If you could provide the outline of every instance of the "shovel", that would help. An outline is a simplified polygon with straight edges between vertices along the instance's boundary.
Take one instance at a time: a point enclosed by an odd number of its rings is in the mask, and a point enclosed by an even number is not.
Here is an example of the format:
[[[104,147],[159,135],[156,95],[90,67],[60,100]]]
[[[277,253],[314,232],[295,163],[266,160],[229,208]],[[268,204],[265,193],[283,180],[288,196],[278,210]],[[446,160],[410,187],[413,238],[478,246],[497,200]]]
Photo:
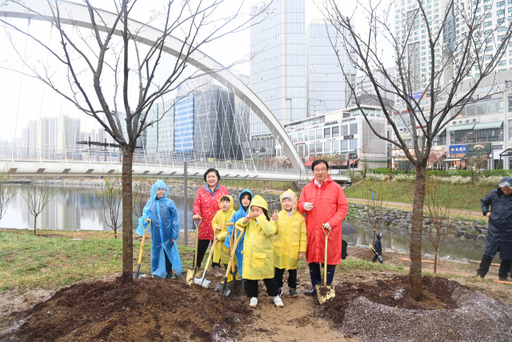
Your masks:
[[[147,229],[146,228],[145,230],[143,226],[143,232],[140,249],[137,267],[136,272],[133,273],[133,277],[134,279],[138,279],[142,277],[146,277],[146,273],[140,273],[141,261],[142,261],[143,249],[145,241],[146,234],[150,229],[151,223],[151,219],[146,219],[144,220],[149,222]]]
[[[217,242],[217,241],[215,238],[208,258],[201,278],[194,278],[194,284],[195,284],[208,288],[211,282],[210,280],[206,279],[205,280],[206,273],[210,265],[213,255],[215,246]]]
[[[234,239],[234,243],[230,245],[231,247],[231,253],[230,258],[226,272],[225,276],[224,276],[222,281],[218,282],[218,283],[214,290],[216,292],[220,292],[226,296],[228,296],[234,290],[236,281],[236,275],[233,275],[233,280],[230,282],[228,282],[228,276],[234,264],[235,252],[239,241],[241,237],[244,230],[237,225],[235,230],[233,230]],[[236,234],[236,230],[239,230],[239,234]]]
[[[197,225],[195,220],[194,223],[196,227],[196,232],[195,251],[194,268],[192,269],[188,269],[187,271],[186,282],[189,286],[193,283],[195,275],[196,275],[198,267],[197,264],[197,255],[198,249],[197,251],[198,245],[198,229],[202,222],[202,217]]]
[[[317,295],[319,302],[321,305],[327,301],[335,297],[335,290],[333,285],[327,285],[327,271],[328,249],[328,237],[331,232],[329,229],[329,233],[325,233],[326,229],[322,227],[325,237],[325,259],[324,266],[323,285],[317,285]]]

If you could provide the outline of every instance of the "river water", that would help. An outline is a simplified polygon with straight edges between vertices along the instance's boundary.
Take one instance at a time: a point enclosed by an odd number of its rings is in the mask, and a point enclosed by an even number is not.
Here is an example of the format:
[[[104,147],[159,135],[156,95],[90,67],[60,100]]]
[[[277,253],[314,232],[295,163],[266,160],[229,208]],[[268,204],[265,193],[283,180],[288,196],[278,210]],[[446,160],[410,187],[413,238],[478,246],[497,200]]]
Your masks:
[[[95,198],[93,189],[70,187],[52,187],[55,195],[51,202],[46,206],[37,223],[37,228],[60,230],[111,230],[101,220],[95,206],[100,207]],[[27,205],[21,195],[27,189],[28,185],[13,185],[17,192],[0,223],[0,228],[33,229],[33,217],[30,213]],[[485,242],[479,242],[471,240],[462,241],[456,238],[448,238],[440,248],[440,256],[449,255],[457,259],[466,258],[473,260],[480,260],[485,248]],[[409,230],[391,229],[384,227],[377,232],[383,234],[382,243],[384,248],[391,248],[395,250],[409,250]],[[343,237],[350,244],[367,245],[372,242],[372,228],[366,224],[350,220],[349,223],[357,229],[357,233]],[[192,229],[192,209],[195,193],[191,193],[188,200],[188,230]],[[182,195],[172,196],[182,219],[184,210],[184,199]],[[422,253],[434,254],[433,247],[426,236],[423,237]],[[182,231],[184,228],[183,219],[179,221]],[[136,228],[137,221],[134,216],[134,228]]]

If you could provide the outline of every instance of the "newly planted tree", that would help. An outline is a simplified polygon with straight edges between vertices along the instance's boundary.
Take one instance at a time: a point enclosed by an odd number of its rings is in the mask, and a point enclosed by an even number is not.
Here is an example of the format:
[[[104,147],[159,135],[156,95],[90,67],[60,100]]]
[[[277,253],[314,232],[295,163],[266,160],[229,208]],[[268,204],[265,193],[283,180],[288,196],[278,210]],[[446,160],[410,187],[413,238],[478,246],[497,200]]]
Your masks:
[[[332,47],[339,57],[340,65],[355,103],[375,135],[392,145],[394,149],[401,151],[416,170],[410,246],[411,265],[410,270],[411,296],[418,301],[422,299],[421,241],[427,165],[435,137],[443,131],[463,110],[467,104],[482,100],[496,92],[495,70],[508,48],[512,25],[504,18],[490,28],[484,22],[491,13],[493,6],[484,6],[484,1],[473,1],[468,4],[453,0],[443,1],[433,15],[431,1],[415,0],[401,11],[399,1],[384,7],[382,2],[358,2],[357,13],[366,17],[364,23],[354,21],[355,15],[345,13],[344,1],[334,0],[324,0],[324,13],[329,23],[335,26],[338,35],[331,37]],[[382,135],[374,128],[371,116],[364,112],[355,84],[351,82],[352,66],[351,73],[345,72],[345,56],[365,82],[371,82],[371,90],[363,90],[364,95],[371,97],[379,104],[388,124],[390,135]],[[394,61],[395,73],[390,73],[385,63],[390,55]],[[485,92],[477,97],[475,93],[483,84]],[[395,97],[394,105],[389,106],[385,98]],[[384,79],[379,81],[376,75],[382,75]]]
[[[8,175],[4,173],[0,174],[0,220],[2,219],[11,201],[16,194],[16,190],[11,186],[9,185],[8,180]]]
[[[40,182],[34,182],[22,193],[22,197],[27,204],[30,213],[34,219],[34,226],[33,224],[34,235],[37,235],[36,231],[37,225],[37,220],[38,216],[42,213],[46,205],[53,199],[54,195],[52,190],[49,185],[47,180]]]
[[[21,73],[37,78],[80,110],[83,114],[94,118],[101,126],[120,146],[122,152],[123,272],[130,280],[133,269],[132,166],[134,153],[138,139],[147,128],[162,119],[166,112],[153,116],[148,113],[157,101],[162,101],[187,79],[196,77],[200,74],[189,70],[192,63],[208,73],[213,73],[223,70],[222,66],[210,61],[208,65],[202,63],[207,57],[200,50],[221,37],[246,27],[251,17],[237,18],[244,1],[231,3],[226,0],[191,1],[167,1],[163,7],[153,9],[150,18],[145,22],[133,20],[134,16],[147,10],[147,2],[135,0],[113,0],[109,2],[101,2],[101,6],[112,6],[113,12],[107,12],[98,7],[90,0],[85,0],[80,4],[65,1],[35,0],[17,1],[6,0],[0,6],[21,6],[24,10],[16,13],[16,17],[24,17],[48,22],[59,41],[59,45],[48,43],[46,32],[31,32],[26,28],[26,24],[8,20],[3,17],[0,21],[5,25],[14,47],[17,39],[30,39],[47,54],[46,61],[38,55],[28,56],[17,50],[24,67],[12,68]],[[67,82],[58,82],[56,75],[64,77]],[[268,7],[263,7],[260,12],[265,12]]]
[[[121,215],[122,191],[115,177],[105,177],[105,183],[103,189],[94,191],[94,200],[88,199],[95,208],[99,215],[102,222],[114,231],[114,237],[117,238],[117,230],[122,226]]]
[[[430,222],[430,226],[424,225],[425,230],[434,248],[434,273],[437,273],[437,264],[439,248],[449,234],[452,224],[452,219],[454,215],[452,207],[452,201],[454,200],[456,193],[456,185],[449,182],[442,182],[439,178],[432,176],[427,178],[425,194],[425,208],[426,214]]]

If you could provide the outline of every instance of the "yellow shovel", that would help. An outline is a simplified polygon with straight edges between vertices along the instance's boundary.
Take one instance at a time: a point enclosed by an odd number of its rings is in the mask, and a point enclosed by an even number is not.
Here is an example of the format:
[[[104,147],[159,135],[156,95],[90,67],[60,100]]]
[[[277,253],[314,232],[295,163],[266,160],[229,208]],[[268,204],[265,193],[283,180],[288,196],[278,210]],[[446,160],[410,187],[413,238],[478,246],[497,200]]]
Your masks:
[[[322,227],[325,237],[325,257],[324,268],[323,283],[322,285],[318,284],[317,287],[317,295],[319,302],[321,305],[327,301],[335,297],[335,290],[333,285],[327,285],[327,271],[328,249],[328,237],[332,231],[328,230],[330,232],[326,234],[326,229]]]
[[[198,269],[197,262],[198,242],[198,238],[199,228],[200,227],[202,222],[202,218],[200,218],[199,225],[198,223],[197,225],[195,220],[194,223],[196,227],[196,232],[195,251],[194,268],[192,269],[188,269],[187,271],[186,282],[189,286],[190,285],[194,282],[194,278],[196,274]]]
[[[139,254],[138,262],[136,272],[133,273],[133,278],[138,279],[141,277],[146,277],[146,273],[140,273],[141,261],[142,261],[143,251],[145,241],[146,233],[150,231],[151,224],[152,220],[150,219],[144,219],[149,222],[148,225],[147,229],[144,229],[144,226],[142,226],[143,230],[143,232]]]

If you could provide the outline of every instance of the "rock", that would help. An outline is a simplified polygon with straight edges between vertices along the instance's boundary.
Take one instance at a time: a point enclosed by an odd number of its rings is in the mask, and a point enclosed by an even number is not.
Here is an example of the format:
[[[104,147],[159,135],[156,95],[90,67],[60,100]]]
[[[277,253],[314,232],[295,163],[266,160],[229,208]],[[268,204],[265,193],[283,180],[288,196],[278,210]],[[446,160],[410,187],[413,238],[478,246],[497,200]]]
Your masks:
[[[476,241],[486,241],[486,236],[482,234],[480,236],[479,234],[476,238]]]

